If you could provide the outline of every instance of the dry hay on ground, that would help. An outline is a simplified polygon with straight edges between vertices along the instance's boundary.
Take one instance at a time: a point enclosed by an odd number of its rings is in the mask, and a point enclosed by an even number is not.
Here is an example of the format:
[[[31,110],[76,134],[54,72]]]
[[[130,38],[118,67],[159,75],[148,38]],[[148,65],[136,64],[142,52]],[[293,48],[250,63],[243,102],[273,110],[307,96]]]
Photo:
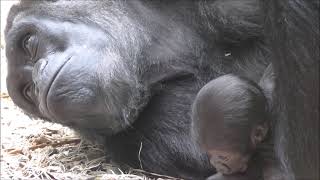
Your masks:
[[[132,170],[125,174],[117,167],[110,165],[106,160],[106,155],[102,145],[92,144],[84,140],[81,140],[75,132],[67,128],[57,124],[48,123],[41,120],[32,120],[21,112],[21,110],[15,107],[9,96],[5,93],[1,93],[1,179],[80,179],[92,180],[105,179],[172,179],[173,178],[145,172],[140,170]]]

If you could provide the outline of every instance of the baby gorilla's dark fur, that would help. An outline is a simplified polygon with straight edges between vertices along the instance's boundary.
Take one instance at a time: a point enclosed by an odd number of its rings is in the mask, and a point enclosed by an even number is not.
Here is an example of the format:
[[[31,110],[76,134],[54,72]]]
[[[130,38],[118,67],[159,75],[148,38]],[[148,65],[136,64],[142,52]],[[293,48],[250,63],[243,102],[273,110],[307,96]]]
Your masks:
[[[271,132],[267,137],[267,132],[271,126],[270,115],[267,98],[265,96],[265,92],[270,98],[273,90],[273,73],[270,65],[266,70],[264,75],[259,84],[266,89],[261,89],[256,83],[246,78],[230,74],[222,76],[211,81],[200,90],[193,105],[193,127],[192,131],[196,140],[200,145],[209,155],[211,164],[216,168],[219,173],[209,178],[212,179],[247,179],[255,180],[264,178],[267,179],[280,178],[279,173],[275,171],[278,167],[274,157],[275,155],[272,148]],[[271,99],[269,99],[269,103],[271,106]]]

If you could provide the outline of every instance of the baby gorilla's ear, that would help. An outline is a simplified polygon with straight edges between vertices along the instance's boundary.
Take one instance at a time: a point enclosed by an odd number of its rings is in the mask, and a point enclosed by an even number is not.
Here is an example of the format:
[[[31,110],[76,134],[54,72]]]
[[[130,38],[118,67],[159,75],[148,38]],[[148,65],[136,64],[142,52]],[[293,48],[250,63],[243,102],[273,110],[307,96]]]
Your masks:
[[[265,123],[254,126],[251,133],[251,138],[252,144],[256,147],[260,142],[264,140],[267,134],[269,127],[268,128],[268,123],[265,122]]]

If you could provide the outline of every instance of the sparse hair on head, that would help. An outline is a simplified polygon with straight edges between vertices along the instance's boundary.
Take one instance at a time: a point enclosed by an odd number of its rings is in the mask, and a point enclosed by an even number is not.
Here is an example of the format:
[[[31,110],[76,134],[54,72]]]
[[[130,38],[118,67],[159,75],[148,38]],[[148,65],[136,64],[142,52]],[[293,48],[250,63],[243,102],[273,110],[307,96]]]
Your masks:
[[[197,118],[199,111],[201,111],[205,108],[207,112],[219,112],[215,118],[223,118],[223,122],[227,127],[246,128],[250,128],[254,125],[264,123],[268,118],[268,113],[267,111],[268,107],[267,100],[262,90],[257,83],[246,78],[232,74],[228,74],[219,77],[211,81],[204,86],[199,92],[193,105],[193,111],[194,117],[192,118]],[[199,119],[194,119],[195,126],[197,126],[197,123],[201,123]],[[221,113],[221,116],[218,114]]]

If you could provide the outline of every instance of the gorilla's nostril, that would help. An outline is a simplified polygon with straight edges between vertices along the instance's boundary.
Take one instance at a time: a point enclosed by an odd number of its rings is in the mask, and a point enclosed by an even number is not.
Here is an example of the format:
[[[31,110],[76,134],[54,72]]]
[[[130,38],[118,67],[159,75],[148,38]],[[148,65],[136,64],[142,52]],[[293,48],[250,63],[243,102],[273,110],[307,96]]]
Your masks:
[[[48,63],[48,61],[43,59],[40,59],[34,66],[34,68],[32,74],[32,78],[35,84],[37,84],[38,78],[43,72],[46,67]]]
[[[47,66],[48,62],[47,60],[42,60],[41,64],[40,62],[39,72],[42,73],[46,66]]]
[[[39,95],[39,88],[36,86],[34,86],[34,93],[37,95]]]
[[[33,97],[32,93],[34,88],[34,84],[32,83],[30,83],[26,85],[23,90],[23,95],[29,102],[33,103],[33,98],[31,97]]]

